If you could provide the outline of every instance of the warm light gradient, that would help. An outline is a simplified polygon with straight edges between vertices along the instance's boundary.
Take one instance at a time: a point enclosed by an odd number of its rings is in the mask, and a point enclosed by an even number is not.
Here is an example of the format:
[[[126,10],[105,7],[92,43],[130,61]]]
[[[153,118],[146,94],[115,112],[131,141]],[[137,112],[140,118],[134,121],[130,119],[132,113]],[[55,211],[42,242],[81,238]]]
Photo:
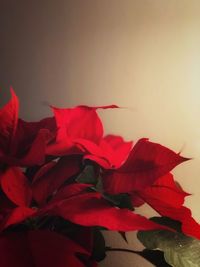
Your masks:
[[[32,1],[22,0],[14,1],[2,0],[0,8],[0,49],[0,87],[5,89],[0,92],[2,104],[8,99],[8,89],[11,84],[21,100],[21,115],[26,119],[37,119],[49,114],[47,102],[58,106],[70,106],[79,104],[98,105],[115,103],[125,108],[119,110],[105,111],[101,112],[106,126],[106,131],[120,134],[129,139],[137,139],[141,137],[149,137],[152,141],[159,142],[177,151],[181,150],[183,155],[195,159],[180,166],[174,171],[178,180],[186,190],[195,195],[187,199],[187,204],[192,208],[194,216],[200,221],[200,209],[198,204],[200,200],[200,1],[196,0],[60,0]],[[113,252],[101,266],[125,267],[134,264],[134,266],[152,266],[138,257],[121,253],[117,254]],[[118,244],[119,238],[115,235],[110,241],[116,246],[124,246],[124,243]],[[129,236],[130,248],[135,243]],[[145,207],[144,211],[149,214]]]

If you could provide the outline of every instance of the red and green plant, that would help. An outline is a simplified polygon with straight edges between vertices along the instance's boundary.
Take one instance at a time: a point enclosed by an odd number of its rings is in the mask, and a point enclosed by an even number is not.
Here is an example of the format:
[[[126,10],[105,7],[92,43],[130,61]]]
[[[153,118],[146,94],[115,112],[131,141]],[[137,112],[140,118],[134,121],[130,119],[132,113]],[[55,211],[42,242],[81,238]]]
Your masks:
[[[98,114],[98,109],[119,108],[114,105],[98,107],[79,106],[72,108],[61,108],[51,107],[54,115],[36,122],[27,122],[18,117],[19,107],[19,100],[11,88],[11,99],[0,111],[0,266],[7,267],[44,267],[62,267],[66,266],[75,267],[93,267],[106,256],[106,252],[119,249],[107,247],[104,240],[101,230],[107,230],[118,231],[124,239],[127,231],[139,231],[138,237],[147,248],[143,252],[131,251],[146,258],[158,266],[170,266],[165,261],[173,266],[191,266],[188,264],[184,265],[177,260],[169,259],[167,255],[169,248],[179,246],[182,240],[190,247],[192,242],[199,250],[200,226],[193,218],[190,209],[184,206],[184,198],[189,195],[174,180],[171,170],[188,159],[161,145],[142,138],[136,142],[126,141],[120,136],[112,135],[104,135],[102,122]],[[154,218],[147,218],[139,214],[139,208],[145,203],[149,205],[161,216]],[[157,248],[164,252],[165,262],[162,256]],[[189,260],[194,259],[193,255],[189,255]],[[163,260],[158,264],[155,259]],[[182,251],[177,251],[182,258]]]

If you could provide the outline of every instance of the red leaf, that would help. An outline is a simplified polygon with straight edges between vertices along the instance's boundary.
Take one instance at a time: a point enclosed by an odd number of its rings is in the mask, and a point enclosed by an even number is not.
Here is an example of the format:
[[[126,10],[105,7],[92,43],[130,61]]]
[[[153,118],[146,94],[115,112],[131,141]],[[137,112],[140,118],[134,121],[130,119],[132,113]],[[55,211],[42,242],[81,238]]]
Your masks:
[[[84,157],[85,159],[89,159],[96,162],[101,166],[106,169],[119,168],[124,162],[127,158],[129,154],[132,147],[132,142],[125,142],[122,137],[118,136],[110,135],[108,135],[102,139],[98,145],[87,140],[80,139],[76,139],[74,142],[80,146],[85,152],[86,155]]]
[[[157,206],[162,201],[167,205],[173,207],[181,207],[184,202],[185,197],[189,195],[188,193],[184,192],[181,188],[177,186],[173,178],[173,175],[169,173],[169,174],[166,175],[160,178],[150,187],[146,188],[146,189],[139,192],[138,193],[139,196],[148,203],[151,201],[151,207],[154,202],[155,206]]]
[[[27,122],[20,119],[18,121],[18,125],[17,129],[16,134],[12,148],[12,153],[16,158],[24,160],[24,158],[33,156],[33,153],[36,153],[36,150],[39,148],[41,153],[43,157],[43,160],[44,156],[46,144],[54,138],[55,138],[56,130],[55,118],[46,118],[36,122]],[[41,147],[40,149],[39,145],[40,143]],[[36,163],[34,164],[37,164],[37,160]]]
[[[75,267],[82,267],[84,266],[76,256],[75,253],[79,253],[88,254],[85,250],[77,244],[65,236],[63,236],[54,232],[46,231],[29,231],[31,232],[13,233],[9,233],[5,234],[0,237],[0,249],[1,253],[0,260],[0,266],[7,267],[42,267],[46,266],[51,267],[62,267],[66,266]]]
[[[81,150],[77,147],[67,138],[66,140],[66,138],[61,141],[55,142],[51,142],[51,143],[47,145],[46,150],[46,154],[48,155],[61,156],[66,155],[79,154],[83,154],[83,151]]]
[[[133,207],[138,207],[142,206],[145,202],[137,193],[138,192],[132,192],[130,196]]]
[[[132,147],[133,143],[132,141],[126,142],[124,140],[121,136],[110,135],[106,135],[108,136],[105,136],[101,145],[102,149],[103,149],[109,146],[111,148],[107,148],[107,155],[111,155],[112,159],[110,160],[114,168],[119,168],[125,161],[128,157]],[[106,144],[106,147],[105,146]]]
[[[61,201],[84,192],[92,185],[88,184],[84,184],[74,183],[76,184],[71,184],[63,187],[56,193],[51,202],[51,203],[54,202]]]
[[[36,212],[36,210],[29,208],[21,206],[21,207],[14,208],[14,209],[7,213],[7,214],[1,222],[0,227],[0,231],[4,230],[5,229],[9,226],[23,222],[24,220],[33,216]]]
[[[43,210],[43,213],[52,214],[63,217],[65,219],[77,224],[85,226],[101,226],[106,228],[110,230],[119,231],[149,230],[156,229],[163,229],[163,226],[157,224],[140,215],[134,213],[129,210],[125,209],[119,209],[112,206],[108,204],[109,203],[101,198],[100,194],[96,193],[84,193],[59,202],[55,205],[50,205]]]
[[[82,154],[85,154],[84,159],[89,159],[95,162],[104,168],[109,169],[111,168],[111,164],[109,160],[109,157],[107,157],[105,152],[100,148],[101,141],[99,145],[98,145],[88,140],[84,139],[76,139],[75,138],[74,143],[82,152]]]
[[[96,110],[100,108],[104,109],[109,108],[115,108],[118,106],[112,105],[108,106],[96,107],[78,106],[74,108],[68,108],[64,109],[52,107],[55,117],[58,130],[56,142],[49,144],[47,151],[47,155],[66,155],[72,153],[84,154],[81,150],[76,147],[75,140],[89,141],[95,144],[99,144],[99,143],[103,136],[103,128],[102,123],[96,111]]]
[[[15,94],[13,89],[12,88],[10,89],[11,93],[11,99],[4,107],[0,109],[0,150],[4,152],[5,153],[9,153],[16,131],[17,126],[18,114],[19,104],[17,96]]]
[[[184,214],[184,220],[182,220],[182,230],[185,235],[188,235],[198,239],[200,239],[200,224],[196,222],[192,216],[191,217],[191,212],[192,211],[188,212],[189,209],[184,207],[182,207],[182,214]]]
[[[200,226],[192,217],[191,212],[187,207],[182,206],[184,202],[184,198],[190,194],[183,191],[180,187],[176,185],[171,174],[165,176],[158,179],[155,184],[148,188],[143,191],[138,192],[139,196],[148,204],[161,215],[166,216],[173,219],[182,222],[182,231],[186,234],[194,237],[200,239]]]
[[[56,161],[51,161],[47,163],[40,168],[37,172],[33,178],[32,183],[34,183],[45,175],[48,171],[54,167],[57,163]]]
[[[170,149],[159,144],[148,141],[148,139],[143,138],[138,141],[133,148],[132,152],[130,153],[129,157],[125,163],[122,167],[120,171],[124,172],[141,171],[141,168],[150,171],[156,172],[156,176],[158,177],[162,176],[161,173],[165,172],[167,173],[173,168],[179,164],[189,159],[185,158],[184,158]]]
[[[29,150],[28,151],[25,156],[24,156],[18,160],[18,164],[21,166],[27,166],[40,165],[44,163],[45,159],[46,142],[51,138],[51,136],[48,131],[49,130],[44,129],[40,129],[36,137],[31,145]]]
[[[21,142],[30,143],[34,140],[35,136],[41,128],[42,129],[46,129],[55,134],[56,130],[57,130],[56,126],[56,122],[54,117],[48,117],[38,121],[30,122],[25,121],[21,119],[18,120],[18,122],[17,137],[20,138],[20,136],[23,136],[23,138],[21,141]],[[26,135],[28,136],[25,136]]]
[[[64,157],[59,160],[55,166],[54,166],[50,169],[47,168],[47,172],[39,179],[38,179],[34,182],[32,187],[34,200],[35,199],[36,200],[38,204],[43,205],[46,201],[48,197],[53,195],[53,193],[57,191],[66,180],[72,176],[78,173],[80,169],[80,157],[78,156],[71,156],[69,157]]]
[[[103,181],[105,190],[109,193],[114,194],[131,192],[141,190],[151,185],[160,177],[166,174],[179,164],[189,159],[187,159],[182,157],[178,154],[167,148],[159,144],[154,143],[150,142],[146,139],[140,139],[133,148],[126,162],[117,171],[110,173],[105,174]]]
[[[26,166],[39,165],[44,162],[45,156],[46,145],[53,137],[55,138],[56,127],[54,118],[46,118],[38,122],[26,122],[18,118],[18,100],[13,91],[12,91],[12,99],[4,108],[0,110],[0,161],[9,165]]]
[[[102,138],[103,132],[103,127],[101,122],[96,112],[95,108],[82,106],[81,107],[77,106],[79,107],[62,109],[57,108],[53,108],[53,109],[55,116],[58,129],[57,141],[62,141],[64,137],[65,138],[67,137],[71,139],[81,138],[90,140],[96,143],[98,143],[101,138]]]
[[[26,177],[19,168],[15,167],[9,167],[1,176],[1,186],[3,191],[10,200],[14,203],[19,206],[29,206],[30,203],[32,198],[32,194],[28,181]]]

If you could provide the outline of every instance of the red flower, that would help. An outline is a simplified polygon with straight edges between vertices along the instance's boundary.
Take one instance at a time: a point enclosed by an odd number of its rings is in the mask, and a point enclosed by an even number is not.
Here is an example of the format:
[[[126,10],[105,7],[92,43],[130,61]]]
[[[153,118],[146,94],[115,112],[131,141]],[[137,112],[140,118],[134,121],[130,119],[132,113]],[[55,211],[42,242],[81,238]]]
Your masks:
[[[88,193],[87,190],[90,185],[76,184],[63,185],[64,180],[61,174],[61,179],[51,187],[52,180],[52,176],[47,167],[47,174],[44,172],[45,183],[42,182],[40,187],[32,185],[33,189],[33,196],[40,196],[37,191],[47,193],[46,198],[45,196],[46,203],[42,202],[42,206],[40,203],[41,198],[33,208],[30,203],[30,198],[31,194],[30,189],[30,185],[25,181],[26,177],[17,168],[11,168],[2,174],[1,182],[3,181],[1,185],[3,191],[6,195],[9,201],[17,205],[13,208],[9,209],[0,224],[2,230],[9,226],[20,222],[30,217],[37,216],[42,216],[53,215],[62,217],[64,219],[83,226],[102,226],[111,230],[127,231],[138,230],[162,229],[162,226],[150,221],[146,218],[127,209],[121,209],[114,207],[97,192],[92,192]],[[46,199],[50,191],[51,193],[52,200]],[[66,166],[71,171],[71,162],[70,165]],[[50,189],[46,189],[49,181]],[[66,176],[66,180],[70,178]],[[73,176],[74,171],[71,172]],[[40,181],[41,178],[35,182]],[[59,162],[57,163],[59,167]]]
[[[118,170],[112,171],[108,171],[103,174],[103,183],[104,189],[107,193],[111,194],[128,193],[131,198],[133,206],[138,207],[146,202],[148,204],[161,215],[169,217],[182,223],[182,231],[186,234],[200,239],[200,225],[192,218],[191,211],[187,208],[183,206],[184,199],[188,194],[181,190],[174,181],[173,177],[169,172],[177,165],[189,159],[184,158],[167,148],[158,144],[150,142],[146,139],[140,139],[133,148],[127,160]]]
[[[6,228],[11,225],[19,223],[30,217],[31,217],[35,214],[36,210],[30,207],[32,199],[32,191],[27,179],[19,167],[9,167],[5,169],[7,170],[2,171],[0,175],[0,198],[1,202],[0,209],[0,232]]]
[[[54,215],[59,216],[74,223],[79,224],[85,226],[101,226],[106,228],[110,230],[119,231],[128,231],[143,230],[164,229],[161,225],[156,224],[144,217],[140,215],[136,214],[131,211],[127,209],[121,209],[114,207],[109,203],[103,199],[100,193],[86,193],[82,192],[81,194],[74,195],[68,198],[55,203],[49,205],[46,209],[46,214]]]
[[[29,123],[22,120],[18,119],[19,103],[18,99],[13,90],[11,88],[11,99],[4,107],[0,109],[0,162],[5,163],[10,165],[27,166],[41,164],[44,162],[45,156],[45,151],[46,145],[52,138],[55,133],[55,123],[54,118],[47,118],[39,122],[35,122]]]
[[[95,162],[102,167],[106,169],[116,169],[118,168],[124,163],[128,156],[131,150],[132,146],[132,142],[125,142],[122,137],[118,136],[110,135],[106,135],[108,136],[103,137],[97,146],[96,144],[85,140],[80,140],[78,139],[74,142],[81,148],[85,151],[85,154],[84,159],[90,159],[90,160]]]
[[[112,206],[109,202],[104,199],[100,193],[96,192],[87,192],[90,186],[89,184],[83,184],[73,183],[71,184],[62,186],[57,184],[57,187],[54,187],[54,191],[55,193],[53,197],[49,202],[42,206],[37,215],[53,215],[62,217],[64,219],[83,226],[102,226],[108,229],[113,230],[126,231],[141,230],[160,229],[161,225],[156,224],[141,215],[135,214],[131,211],[127,209],[120,209]],[[46,192],[45,186],[49,183],[50,184],[52,180],[51,178],[52,176],[50,171],[48,175],[44,175],[46,182],[40,187],[35,187],[33,183],[34,196],[37,195],[37,189],[41,192]],[[73,165],[72,162],[69,166],[71,171]],[[70,177],[66,176],[66,180]],[[36,202],[38,200],[35,198]],[[43,189],[44,184],[44,191]]]
[[[17,266],[22,267],[32,266],[37,267],[63,267],[65,263],[71,267],[96,267],[94,241],[94,227],[100,226],[107,229],[121,232],[139,230],[152,230],[157,229],[174,230],[154,222],[138,214],[134,207],[139,207],[145,202],[162,216],[166,216],[181,222],[183,233],[200,239],[200,225],[192,218],[191,211],[184,206],[184,199],[188,194],[177,185],[169,172],[175,167],[188,159],[159,144],[153,143],[145,139],[140,139],[132,148],[132,142],[125,142],[121,136],[110,135],[104,136],[102,123],[97,113],[97,109],[118,108],[114,105],[98,107],[79,106],[66,109],[53,108],[55,118],[46,118],[38,122],[26,122],[18,118],[19,102],[14,92],[11,88],[11,99],[0,111],[0,252],[0,266],[7,267]],[[26,231],[16,233],[23,227]],[[83,184],[77,182],[89,183]]]
[[[148,204],[162,216],[166,216],[173,219],[182,222],[182,230],[184,234],[192,236],[196,238],[200,239],[200,226],[192,217],[191,211],[187,208],[183,206],[185,197],[189,195],[189,194],[183,191],[174,181],[172,174],[167,174],[156,181],[153,185],[149,187],[144,190],[137,192],[138,197],[139,197]]]
[[[22,206],[26,207],[30,205],[32,198],[32,191],[29,185],[28,180],[22,172],[18,167],[9,167],[11,168],[7,168],[0,176],[0,179],[1,187],[6,196],[16,205],[18,206]]]
[[[140,139],[135,145],[130,153],[128,158],[125,162],[120,168],[115,171],[104,172],[103,177],[104,190],[108,193],[113,194],[125,193],[129,193],[142,190],[146,187],[151,185],[160,177],[166,174],[179,164],[189,159],[183,157],[169,149],[159,144],[148,141],[148,139]]]
[[[34,198],[37,202],[40,205],[44,205],[49,197],[51,197],[63,184],[66,181],[71,177],[78,174],[80,171],[81,161],[81,157],[74,155],[70,156],[68,156],[60,158],[57,163],[55,162],[50,162],[40,168],[40,169],[33,179],[32,189]]]
[[[125,142],[121,137],[110,135],[103,138],[103,126],[101,121],[96,111],[97,109],[101,108],[105,109],[110,108],[115,108],[118,106],[113,105],[109,106],[95,107],[81,106],[77,106],[79,107],[65,109],[53,108],[54,113],[58,130],[56,141],[48,145],[47,150],[47,154],[52,155],[61,156],[69,154],[83,154],[85,159],[89,159],[96,162],[101,166],[105,168],[118,168],[124,162],[128,155],[132,146],[132,142]]]

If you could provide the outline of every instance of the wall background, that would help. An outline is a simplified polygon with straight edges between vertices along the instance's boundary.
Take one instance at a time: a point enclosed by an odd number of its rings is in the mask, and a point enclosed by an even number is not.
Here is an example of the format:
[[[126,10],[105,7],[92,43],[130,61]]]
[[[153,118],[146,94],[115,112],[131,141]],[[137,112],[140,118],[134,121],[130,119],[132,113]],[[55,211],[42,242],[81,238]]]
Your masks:
[[[79,104],[98,105],[114,103],[127,108],[119,110],[101,112],[105,125],[106,131],[121,134],[130,139],[136,139],[142,137],[148,137],[177,151],[182,150],[183,155],[196,158],[176,168],[174,172],[179,182],[184,186],[186,190],[194,194],[187,201],[187,205],[191,207],[195,218],[200,221],[200,209],[198,204],[200,200],[200,51],[200,2],[196,0],[51,0],[36,1],[26,0],[0,0],[0,104],[6,103],[9,96],[9,85],[13,86],[21,101],[21,115],[26,119],[37,119],[50,114],[47,105],[49,103],[59,106],[71,106]],[[130,262],[137,266],[151,266],[138,257],[125,254],[110,255],[101,267],[112,266],[121,267],[130,266]],[[110,233],[107,241],[115,246],[126,246],[123,242],[119,243],[119,238],[116,234]],[[130,233],[129,237],[130,247],[139,246]],[[149,210],[144,206],[144,212],[149,215]]]

